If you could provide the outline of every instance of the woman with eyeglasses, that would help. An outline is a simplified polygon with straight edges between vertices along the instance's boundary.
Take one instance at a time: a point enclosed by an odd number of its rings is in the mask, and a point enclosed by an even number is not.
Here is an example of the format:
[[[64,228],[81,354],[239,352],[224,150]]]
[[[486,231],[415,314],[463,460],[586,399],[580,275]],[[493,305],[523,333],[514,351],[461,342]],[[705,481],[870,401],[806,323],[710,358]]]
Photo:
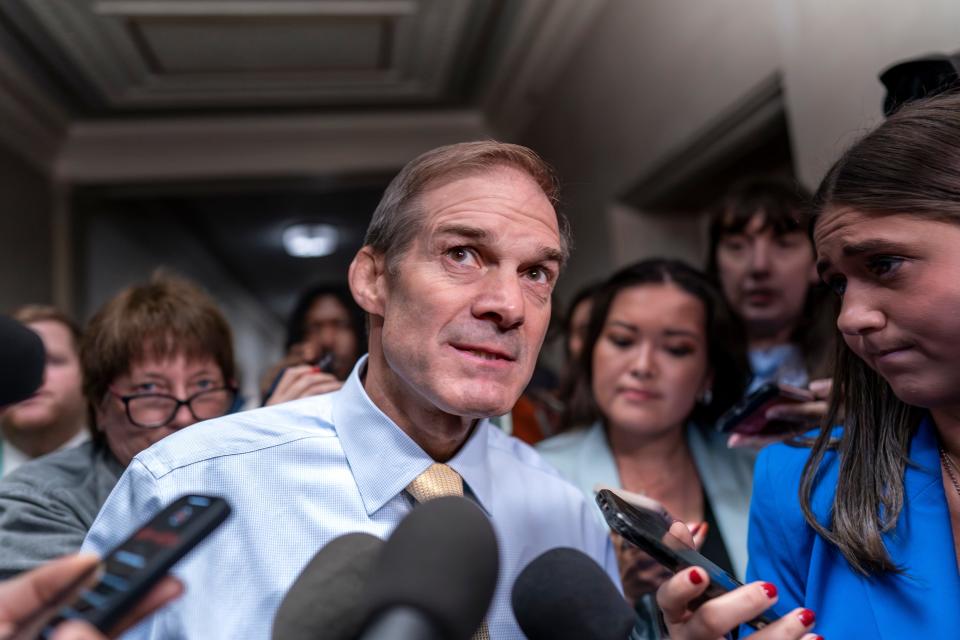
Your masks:
[[[149,283],[126,288],[96,312],[82,338],[80,352],[85,394],[90,414],[91,441],[79,447],[49,455],[23,465],[0,482],[0,578],[8,577],[80,548],[89,527],[126,466],[136,454],[169,435],[196,422],[222,416],[231,410],[237,397],[232,339],[229,325],[212,300],[196,286],[184,280],[159,275]]]

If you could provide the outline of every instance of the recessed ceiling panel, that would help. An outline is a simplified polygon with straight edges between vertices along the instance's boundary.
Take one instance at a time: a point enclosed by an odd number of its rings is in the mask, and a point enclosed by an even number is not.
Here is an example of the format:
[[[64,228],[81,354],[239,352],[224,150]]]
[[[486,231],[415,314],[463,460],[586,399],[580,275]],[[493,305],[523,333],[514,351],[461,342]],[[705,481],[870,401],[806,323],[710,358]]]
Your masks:
[[[101,96],[103,112],[227,108],[381,106],[406,104],[447,106],[459,99],[460,82],[483,57],[486,39],[503,8],[499,0],[5,0],[0,9],[15,19],[30,16],[28,34],[61,72],[86,81],[93,95]]]
[[[389,64],[389,33],[393,21],[376,18],[358,18],[352,19],[315,17],[306,19],[286,18],[263,19],[247,18],[213,18],[202,20],[170,19],[131,19],[128,24],[131,36],[140,45],[140,52],[154,74],[281,72],[369,71],[384,68]]]

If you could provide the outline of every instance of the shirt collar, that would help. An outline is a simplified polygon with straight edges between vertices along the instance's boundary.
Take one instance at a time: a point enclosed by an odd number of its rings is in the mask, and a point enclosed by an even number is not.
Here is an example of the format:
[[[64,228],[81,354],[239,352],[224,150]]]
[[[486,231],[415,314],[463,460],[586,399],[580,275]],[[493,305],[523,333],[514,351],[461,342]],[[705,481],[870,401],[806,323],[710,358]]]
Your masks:
[[[333,408],[333,423],[368,515],[371,515],[404,490],[409,483],[429,467],[435,461],[371,401],[363,387],[361,375],[367,365],[367,356],[362,356],[341,389]],[[481,420],[459,452],[447,463],[462,476],[466,485],[482,507],[489,513],[491,496],[490,475],[487,461],[489,420]]]

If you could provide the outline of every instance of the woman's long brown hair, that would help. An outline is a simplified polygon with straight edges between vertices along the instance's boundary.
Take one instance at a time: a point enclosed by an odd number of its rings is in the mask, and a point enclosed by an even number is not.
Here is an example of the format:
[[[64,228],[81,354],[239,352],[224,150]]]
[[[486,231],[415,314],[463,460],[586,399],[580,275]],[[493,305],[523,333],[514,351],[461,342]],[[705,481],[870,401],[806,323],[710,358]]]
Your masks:
[[[801,477],[800,502],[809,525],[840,550],[855,570],[865,575],[903,571],[892,562],[881,536],[895,527],[904,505],[904,473],[909,461],[909,444],[926,411],[900,401],[886,381],[856,356],[838,337],[833,396],[824,425],[844,424],[841,434],[835,438],[829,428],[823,428],[814,443]],[[848,209],[864,214],[880,216],[902,214],[960,224],[960,94],[953,93],[915,102],[903,108],[849,149],[826,174],[814,201],[818,212]],[[835,450],[838,456],[838,479],[830,516],[825,523],[818,520],[810,503],[828,450]]]

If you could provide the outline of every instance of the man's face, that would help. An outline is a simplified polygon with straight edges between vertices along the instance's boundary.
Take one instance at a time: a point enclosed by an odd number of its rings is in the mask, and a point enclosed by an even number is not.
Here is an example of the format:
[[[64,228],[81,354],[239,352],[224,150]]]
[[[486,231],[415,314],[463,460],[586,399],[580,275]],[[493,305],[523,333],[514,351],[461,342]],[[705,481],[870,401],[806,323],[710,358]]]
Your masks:
[[[25,431],[33,431],[55,426],[66,420],[72,420],[79,426],[83,418],[85,403],[82,393],[82,378],[80,364],[71,332],[65,325],[52,319],[27,324],[29,328],[41,336],[46,354],[46,361],[43,384],[30,398],[10,407],[3,415],[5,427]]]
[[[423,212],[423,229],[384,277],[381,340],[386,380],[381,382],[396,395],[392,402],[402,405],[410,401],[454,415],[473,418],[504,414],[512,408],[530,378],[547,328],[551,307],[551,295],[561,264],[561,243],[555,210],[538,185],[524,173],[512,168],[500,167],[438,185],[424,193],[418,202]]]
[[[816,281],[813,247],[803,231],[775,234],[762,215],[758,214],[753,217],[741,232],[723,234],[717,248],[717,266],[724,293],[733,308],[745,323],[750,337],[771,337],[791,330],[801,318],[808,289]]]
[[[349,312],[334,295],[322,295],[314,300],[305,316],[304,341],[309,348],[313,360],[318,359],[325,353],[331,353],[334,357],[333,372],[341,381],[348,376],[358,356],[358,340]]]

